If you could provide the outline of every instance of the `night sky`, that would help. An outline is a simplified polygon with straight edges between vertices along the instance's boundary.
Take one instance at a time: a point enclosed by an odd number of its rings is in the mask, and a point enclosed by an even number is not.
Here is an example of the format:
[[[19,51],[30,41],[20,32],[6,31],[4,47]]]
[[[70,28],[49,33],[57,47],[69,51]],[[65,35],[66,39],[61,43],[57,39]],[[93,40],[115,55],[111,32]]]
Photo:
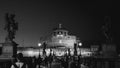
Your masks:
[[[40,37],[45,36],[49,36],[52,31],[53,28],[58,27],[58,24],[61,23],[63,27],[65,27],[70,33],[70,34],[78,36],[81,40],[92,41],[100,41],[104,38],[102,34],[101,28],[104,23],[104,16],[111,16],[112,19],[112,2],[111,0],[107,1],[86,2],[82,2],[64,1],[56,0],[58,1],[48,1],[44,2],[39,0],[32,0],[34,1],[28,0],[14,0],[10,1],[4,0],[0,0],[0,42],[4,42],[4,39],[6,35],[6,31],[4,31],[5,19],[4,20],[5,14],[5,13],[9,12],[10,13],[15,13],[16,15],[16,20],[19,24],[19,30],[17,31],[15,40],[19,45],[20,46],[37,46],[37,44],[39,40]],[[112,29],[114,37],[117,38],[117,31],[114,31],[118,28],[114,26],[117,25],[112,23]]]

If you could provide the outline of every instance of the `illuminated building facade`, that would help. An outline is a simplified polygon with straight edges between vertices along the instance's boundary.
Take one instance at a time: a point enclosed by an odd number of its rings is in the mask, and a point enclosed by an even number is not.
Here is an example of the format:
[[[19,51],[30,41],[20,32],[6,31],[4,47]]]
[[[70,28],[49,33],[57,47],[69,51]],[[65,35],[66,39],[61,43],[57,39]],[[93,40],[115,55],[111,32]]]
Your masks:
[[[68,53],[68,49],[70,49],[71,55],[73,55],[74,49],[74,45],[79,43],[81,41],[79,40],[78,40],[76,36],[72,35],[69,35],[69,33],[64,27],[63,29],[60,23],[59,26],[59,27],[54,29],[52,34],[50,38],[46,40],[46,38],[43,42],[43,39],[40,43],[44,42],[44,41],[48,42],[46,44],[46,48],[49,48],[47,49],[52,48],[53,53],[58,56],[63,55],[66,53]],[[47,52],[49,52],[48,50]]]
[[[38,54],[43,55],[43,48],[45,45],[43,45],[44,42],[46,42],[46,46],[45,50],[46,54],[47,55],[51,54],[50,53],[55,55],[58,56],[62,56],[66,54],[68,55],[69,52],[71,56],[74,55],[74,49],[75,51],[74,46],[76,43],[78,46],[79,42],[80,44],[81,42],[77,37],[73,35],[69,35],[69,33],[64,27],[63,29],[60,23],[59,26],[59,27],[54,29],[51,36],[49,38],[45,39],[40,39],[40,42],[38,42],[42,44],[40,46],[36,48],[35,47],[22,50],[21,52],[25,54],[27,57],[27,55],[30,56],[36,56],[40,55]],[[84,56],[90,56],[92,54],[90,48],[78,48],[77,46],[77,55],[81,55],[80,54]],[[69,48],[70,51],[68,51]],[[19,50],[18,52],[20,52]],[[53,51],[50,51],[51,50]]]
[[[61,27],[61,24],[59,24],[59,28],[54,29],[53,33],[51,38],[47,40],[47,46],[50,47],[61,47],[70,48],[74,48],[74,44],[79,42],[76,41],[78,41],[76,36],[72,35],[70,35],[69,36],[68,31]]]

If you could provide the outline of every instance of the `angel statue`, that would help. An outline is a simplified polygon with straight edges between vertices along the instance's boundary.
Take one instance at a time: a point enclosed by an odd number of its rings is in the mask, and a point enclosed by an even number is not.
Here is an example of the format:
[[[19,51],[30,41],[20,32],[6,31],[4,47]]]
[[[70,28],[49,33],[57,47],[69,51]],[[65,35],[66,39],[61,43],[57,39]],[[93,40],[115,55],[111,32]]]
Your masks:
[[[15,19],[15,15],[13,14],[6,13],[5,19],[6,21],[4,30],[5,29],[7,32],[7,36],[5,40],[6,41],[13,41],[13,40],[15,37],[16,32],[18,29],[18,24],[15,20],[14,17]]]
[[[111,17],[107,16],[105,18],[105,25],[102,26],[102,30],[104,35],[106,39],[107,44],[108,43],[111,43],[112,42],[111,29],[111,23],[110,18]]]

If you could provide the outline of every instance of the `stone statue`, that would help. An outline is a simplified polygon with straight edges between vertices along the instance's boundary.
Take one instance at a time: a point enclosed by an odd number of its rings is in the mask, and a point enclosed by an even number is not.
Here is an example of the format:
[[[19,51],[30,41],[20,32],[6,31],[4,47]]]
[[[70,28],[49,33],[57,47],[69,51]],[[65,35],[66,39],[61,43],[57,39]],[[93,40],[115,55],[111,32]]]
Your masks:
[[[102,30],[104,35],[106,39],[107,44],[108,43],[111,43],[112,42],[111,31],[111,23],[110,18],[111,17],[107,16],[105,18],[105,23],[102,27]]]
[[[6,18],[6,22],[4,30],[5,29],[7,32],[7,36],[5,40],[6,42],[13,41],[13,40],[15,37],[16,32],[18,29],[18,24],[19,23],[15,22],[14,17],[15,19],[15,15],[13,14],[6,13],[5,20]]]

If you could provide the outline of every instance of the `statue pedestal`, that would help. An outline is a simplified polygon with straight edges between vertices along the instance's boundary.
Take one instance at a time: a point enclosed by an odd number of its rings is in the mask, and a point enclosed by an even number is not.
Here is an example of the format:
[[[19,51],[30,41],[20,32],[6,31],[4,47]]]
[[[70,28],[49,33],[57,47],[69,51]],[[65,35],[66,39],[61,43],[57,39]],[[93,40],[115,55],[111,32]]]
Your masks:
[[[103,44],[102,46],[102,50],[103,58],[113,58],[117,57],[116,46],[117,45],[111,44]]]
[[[4,42],[6,43],[2,43],[2,55],[0,57],[2,57],[11,58],[16,57],[17,51],[17,45],[19,45],[14,42]]]

